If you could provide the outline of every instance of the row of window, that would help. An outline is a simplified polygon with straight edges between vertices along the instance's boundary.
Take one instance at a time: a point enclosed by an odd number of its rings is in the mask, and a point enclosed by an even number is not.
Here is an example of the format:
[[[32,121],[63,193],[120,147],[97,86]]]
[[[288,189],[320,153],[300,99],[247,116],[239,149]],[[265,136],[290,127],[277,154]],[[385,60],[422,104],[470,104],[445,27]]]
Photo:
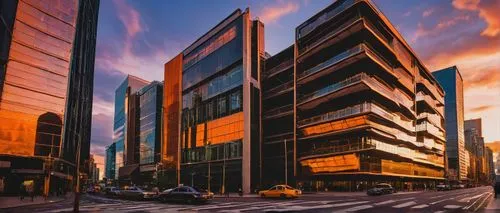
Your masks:
[[[210,100],[199,104],[190,109],[186,109],[183,111],[182,118],[183,127],[192,126],[203,122],[212,120],[226,116],[242,110],[242,91],[243,90],[239,89],[235,91]]]
[[[233,27],[217,37],[213,38],[209,41],[207,45],[198,51],[187,55],[184,61],[184,65],[183,66],[187,68],[192,65],[201,60],[224,45],[235,38],[236,36],[236,26],[233,26]]]
[[[193,108],[193,103],[200,99],[203,101],[209,99],[217,95],[230,90],[236,87],[241,85],[243,81],[243,71],[241,65],[234,68],[229,72],[214,79],[207,83],[202,85],[188,93],[183,96],[183,108]]]
[[[237,141],[235,142],[231,142],[220,144],[202,147],[197,148],[185,149],[182,150],[182,163],[191,163],[222,160],[227,160],[242,157],[242,141]]]

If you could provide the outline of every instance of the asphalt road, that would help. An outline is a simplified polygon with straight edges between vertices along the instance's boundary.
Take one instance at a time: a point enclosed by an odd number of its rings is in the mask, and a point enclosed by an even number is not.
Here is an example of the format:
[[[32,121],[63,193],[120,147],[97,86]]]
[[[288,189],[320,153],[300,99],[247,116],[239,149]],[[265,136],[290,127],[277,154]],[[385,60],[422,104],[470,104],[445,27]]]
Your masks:
[[[369,196],[359,193],[336,193],[330,192],[326,193],[306,194],[300,198],[291,200],[264,199],[253,197],[217,198],[205,205],[192,205],[165,203],[160,203],[156,201],[132,201],[106,198],[97,196],[86,195],[82,196],[81,207],[81,212],[177,212],[181,211],[188,212],[355,212],[366,213],[379,212],[383,213],[396,212],[469,212],[481,211],[492,197],[492,187],[479,187],[478,188],[464,189],[440,192],[433,191],[423,192],[402,192],[388,195],[376,196]],[[0,210],[0,212],[46,212],[72,212],[72,201],[65,201],[57,203]]]

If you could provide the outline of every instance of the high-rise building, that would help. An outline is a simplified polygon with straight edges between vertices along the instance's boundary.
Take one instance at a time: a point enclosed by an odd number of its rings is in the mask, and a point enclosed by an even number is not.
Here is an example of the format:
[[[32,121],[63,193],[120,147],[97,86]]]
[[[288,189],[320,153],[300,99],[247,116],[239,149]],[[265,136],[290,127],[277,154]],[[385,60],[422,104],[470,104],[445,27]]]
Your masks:
[[[116,143],[112,143],[112,144],[106,147],[105,166],[105,177],[109,180],[115,179],[116,175],[116,167],[115,163],[116,159]]]
[[[181,53],[165,65],[164,108],[164,145],[162,149],[162,162],[166,167],[168,175],[175,171],[178,175],[178,182],[187,185],[196,185],[215,191],[223,190],[236,191],[239,187],[246,193],[258,187],[261,176],[260,159],[260,70],[264,56],[264,25],[258,21],[250,20],[250,10],[242,11],[238,9],[198,39]],[[180,150],[180,156],[174,153]]]
[[[294,102],[294,158],[296,159],[294,172],[297,176],[297,184],[307,188],[325,188],[341,190],[356,190],[382,181],[387,182],[400,189],[412,189],[414,183],[431,185],[444,179],[444,128],[443,90],[402,36],[377,7],[370,1],[338,0],[297,27],[295,35]]]
[[[160,162],[161,140],[161,127],[163,88],[163,83],[154,80],[153,82],[139,90],[137,93],[138,101],[138,112],[135,113],[138,118],[138,130],[136,136],[136,143],[138,146],[139,166],[140,176],[139,180],[141,185],[149,185],[156,184],[157,179],[153,178],[159,174],[154,175],[158,169],[157,163]]]
[[[465,154],[464,123],[464,110],[463,87],[463,80],[461,74],[456,66],[452,66],[441,70],[434,71],[433,74],[445,91],[446,95],[445,97],[446,139],[446,150],[448,161],[448,170],[449,172],[448,176],[450,180],[467,180],[467,168],[469,163],[465,159]]]
[[[134,170],[133,168],[129,168],[123,166],[135,164],[138,162],[137,154],[138,156],[138,147],[135,142],[135,138],[137,127],[137,116],[135,115],[137,107],[136,92],[150,83],[136,76],[128,75],[125,79],[115,91],[114,131],[113,140],[115,144],[116,153],[115,154],[115,175],[114,179],[119,179],[119,176],[130,178],[130,172]],[[124,167],[124,168],[120,171],[120,167]]]
[[[21,183],[34,185],[35,189],[44,188],[39,193],[48,193],[61,187],[68,190],[72,185],[76,171],[74,165],[77,161],[77,155],[81,160],[79,164],[83,165],[89,156],[90,138],[90,121],[92,105],[92,94],[96,31],[99,0],[82,1],[74,0],[2,0],[0,4],[0,16],[2,20],[0,24],[0,160],[4,166],[0,172],[0,179],[6,187],[2,193],[16,193]]]

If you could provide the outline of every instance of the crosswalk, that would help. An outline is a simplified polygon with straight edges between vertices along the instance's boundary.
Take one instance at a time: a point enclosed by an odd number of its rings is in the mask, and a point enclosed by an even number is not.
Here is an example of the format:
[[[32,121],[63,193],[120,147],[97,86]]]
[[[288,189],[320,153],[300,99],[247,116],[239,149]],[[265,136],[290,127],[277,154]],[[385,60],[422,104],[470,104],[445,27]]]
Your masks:
[[[343,213],[352,212],[370,212],[381,209],[392,210],[395,212],[404,212],[408,211],[417,212],[456,212],[456,210],[467,210],[472,204],[489,195],[487,192],[478,194],[462,193],[455,193],[444,196],[434,197],[434,199],[427,197],[419,197],[411,195],[404,197],[393,196],[379,197],[384,199],[373,199],[372,197],[340,198],[329,200],[309,200],[305,199],[287,200],[239,199],[228,201],[221,199],[216,199],[204,205],[189,205],[181,204],[161,203],[153,201],[119,201],[102,203],[90,202],[82,203],[80,210],[84,212],[192,212],[213,212],[228,213],[251,212],[297,212],[308,210],[327,212],[339,212]],[[64,209],[53,209],[42,212],[48,213],[67,212],[72,210],[71,208]]]

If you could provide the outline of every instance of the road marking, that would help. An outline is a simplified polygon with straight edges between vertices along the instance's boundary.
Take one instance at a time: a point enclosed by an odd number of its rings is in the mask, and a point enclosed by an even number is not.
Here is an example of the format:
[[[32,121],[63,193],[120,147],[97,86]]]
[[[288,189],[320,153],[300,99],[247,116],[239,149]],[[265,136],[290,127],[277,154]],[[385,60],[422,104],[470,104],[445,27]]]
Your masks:
[[[447,209],[457,209],[462,207],[463,206],[455,205],[445,205],[444,208]]]
[[[278,209],[272,209],[264,210],[264,212],[268,212],[270,211],[277,212],[300,211],[304,210],[321,209],[327,208],[340,207],[352,205],[363,204],[370,202],[371,201],[359,201],[355,202],[350,202],[334,204],[321,205],[313,206],[305,206],[307,207],[301,206],[292,206],[288,208]]]
[[[379,205],[383,205],[393,203],[397,201],[394,200],[388,200],[386,201],[380,202],[373,204],[377,206]]]
[[[421,204],[423,205],[418,205],[411,208],[414,209],[420,209],[425,208],[430,206],[426,204]]]
[[[362,205],[360,206],[354,207],[346,209],[340,210],[335,210],[332,212],[336,213],[340,213],[351,212],[367,209],[372,208],[374,207],[371,205]]]
[[[473,199],[479,198],[480,197],[485,194],[487,193],[483,193],[472,197],[467,197],[460,200],[458,201],[461,202],[469,202]]]
[[[407,202],[397,205],[391,207],[395,208],[402,208],[417,204],[415,201],[410,201],[408,202]]]
[[[436,211],[433,213],[445,213],[446,211],[441,210],[440,211]]]
[[[439,198],[447,195],[445,194],[443,195],[442,195],[430,197],[432,199]]]
[[[448,198],[440,200],[434,202],[428,203],[431,205],[432,205],[443,202],[445,201],[455,199],[453,198]]]

